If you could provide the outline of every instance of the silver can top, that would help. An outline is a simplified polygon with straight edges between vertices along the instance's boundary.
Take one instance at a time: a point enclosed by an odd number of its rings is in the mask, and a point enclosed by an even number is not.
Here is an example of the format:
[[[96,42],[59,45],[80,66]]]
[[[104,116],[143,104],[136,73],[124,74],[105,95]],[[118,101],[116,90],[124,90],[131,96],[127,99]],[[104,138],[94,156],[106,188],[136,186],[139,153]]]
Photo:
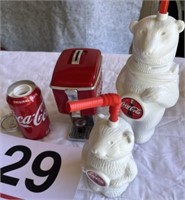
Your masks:
[[[29,80],[23,80],[15,82],[13,84],[8,87],[7,91],[7,95],[14,98],[19,98],[27,96],[31,94],[35,88],[36,87],[35,83]]]

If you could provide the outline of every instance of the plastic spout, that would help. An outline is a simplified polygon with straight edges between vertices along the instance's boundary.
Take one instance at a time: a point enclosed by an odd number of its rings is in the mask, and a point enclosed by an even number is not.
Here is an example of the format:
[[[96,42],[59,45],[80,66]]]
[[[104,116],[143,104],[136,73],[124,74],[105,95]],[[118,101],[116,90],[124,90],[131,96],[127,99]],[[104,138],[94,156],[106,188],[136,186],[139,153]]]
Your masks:
[[[81,110],[98,107],[102,106],[102,107],[106,106],[110,106],[109,109],[110,116],[109,119],[110,121],[114,122],[118,121],[118,118],[121,106],[121,99],[119,95],[118,94],[110,93],[108,94],[104,94],[97,97],[89,98],[76,101],[68,101],[66,104],[66,108],[68,112],[72,112],[76,111]]]
[[[168,13],[169,1],[170,0],[161,0],[159,11],[160,14],[167,14]]]

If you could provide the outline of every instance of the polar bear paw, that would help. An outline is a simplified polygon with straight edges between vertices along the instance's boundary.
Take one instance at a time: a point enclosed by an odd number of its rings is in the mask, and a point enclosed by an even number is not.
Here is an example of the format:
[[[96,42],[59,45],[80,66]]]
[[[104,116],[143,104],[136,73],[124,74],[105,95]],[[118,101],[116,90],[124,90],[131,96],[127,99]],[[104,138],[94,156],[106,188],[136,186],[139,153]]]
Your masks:
[[[154,133],[155,129],[151,129],[149,130],[141,131],[136,133],[135,136],[135,143],[140,144],[146,143],[146,142],[150,140]]]
[[[165,90],[161,90],[161,87],[160,89],[157,87],[153,87],[155,88],[149,88],[145,90],[144,91],[141,95],[141,99],[146,103],[153,103],[153,102],[161,104],[159,103],[161,103],[161,99],[164,99],[160,97],[163,97],[165,92],[166,92]]]

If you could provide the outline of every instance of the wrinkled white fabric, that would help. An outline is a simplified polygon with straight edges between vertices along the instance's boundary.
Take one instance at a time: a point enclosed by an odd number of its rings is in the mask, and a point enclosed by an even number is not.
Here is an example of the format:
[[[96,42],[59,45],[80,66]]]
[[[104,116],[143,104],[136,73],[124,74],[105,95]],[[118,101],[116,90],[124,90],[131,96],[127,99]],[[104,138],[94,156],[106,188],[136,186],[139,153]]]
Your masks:
[[[129,186],[125,192],[118,198],[114,199],[119,200],[185,200],[185,164],[184,160],[185,156],[185,58],[175,58],[175,62],[179,63],[180,67],[180,97],[177,103],[174,107],[167,109],[162,120],[157,127],[154,135],[150,141],[145,144],[134,146],[133,155],[138,167],[138,174],[134,181]],[[10,110],[6,101],[6,92],[9,85],[16,81],[26,79],[32,80],[40,87],[51,121],[51,131],[48,136],[42,139],[43,142],[54,143],[59,145],[76,146],[82,147],[84,143],[80,142],[72,142],[67,139],[71,122],[69,117],[59,113],[50,87],[49,87],[54,67],[60,53],[30,52],[14,52],[0,51],[0,97],[1,101],[0,106],[0,117],[10,112]],[[116,92],[115,83],[117,76],[128,58],[128,55],[117,55],[103,54],[102,66],[103,70],[103,93]],[[89,200],[108,199],[101,195],[91,191],[82,176],[77,189],[74,199],[77,200]],[[99,109],[99,112],[106,114],[108,113],[107,107]],[[19,137],[23,136],[20,134],[13,134]]]
[[[86,47],[97,48],[106,53],[128,53],[132,42],[132,35],[129,30],[129,25],[131,21],[138,20],[142,4],[142,0],[105,0],[80,0],[50,1],[42,0],[36,1],[24,0],[20,1],[1,1],[1,30],[0,35],[2,46],[8,50],[13,51],[61,51],[67,48],[78,47]]]

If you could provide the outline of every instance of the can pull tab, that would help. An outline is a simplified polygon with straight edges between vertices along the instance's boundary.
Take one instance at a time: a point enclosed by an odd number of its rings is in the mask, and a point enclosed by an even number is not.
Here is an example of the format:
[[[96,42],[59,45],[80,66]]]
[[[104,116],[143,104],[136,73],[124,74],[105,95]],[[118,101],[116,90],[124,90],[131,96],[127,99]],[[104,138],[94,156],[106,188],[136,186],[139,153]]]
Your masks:
[[[79,64],[80,62],[81,57],[83,52],[83,50],[76,50],[73,55],[72,59],[72,63],[70,64]]]
[[[0,119],[0,130],[4,131],[5,132],[9,133],[13,132],[14,133],[19,131],[18,124],[15,118],[11,112],[10,114],[8,114],[4,116]]]

